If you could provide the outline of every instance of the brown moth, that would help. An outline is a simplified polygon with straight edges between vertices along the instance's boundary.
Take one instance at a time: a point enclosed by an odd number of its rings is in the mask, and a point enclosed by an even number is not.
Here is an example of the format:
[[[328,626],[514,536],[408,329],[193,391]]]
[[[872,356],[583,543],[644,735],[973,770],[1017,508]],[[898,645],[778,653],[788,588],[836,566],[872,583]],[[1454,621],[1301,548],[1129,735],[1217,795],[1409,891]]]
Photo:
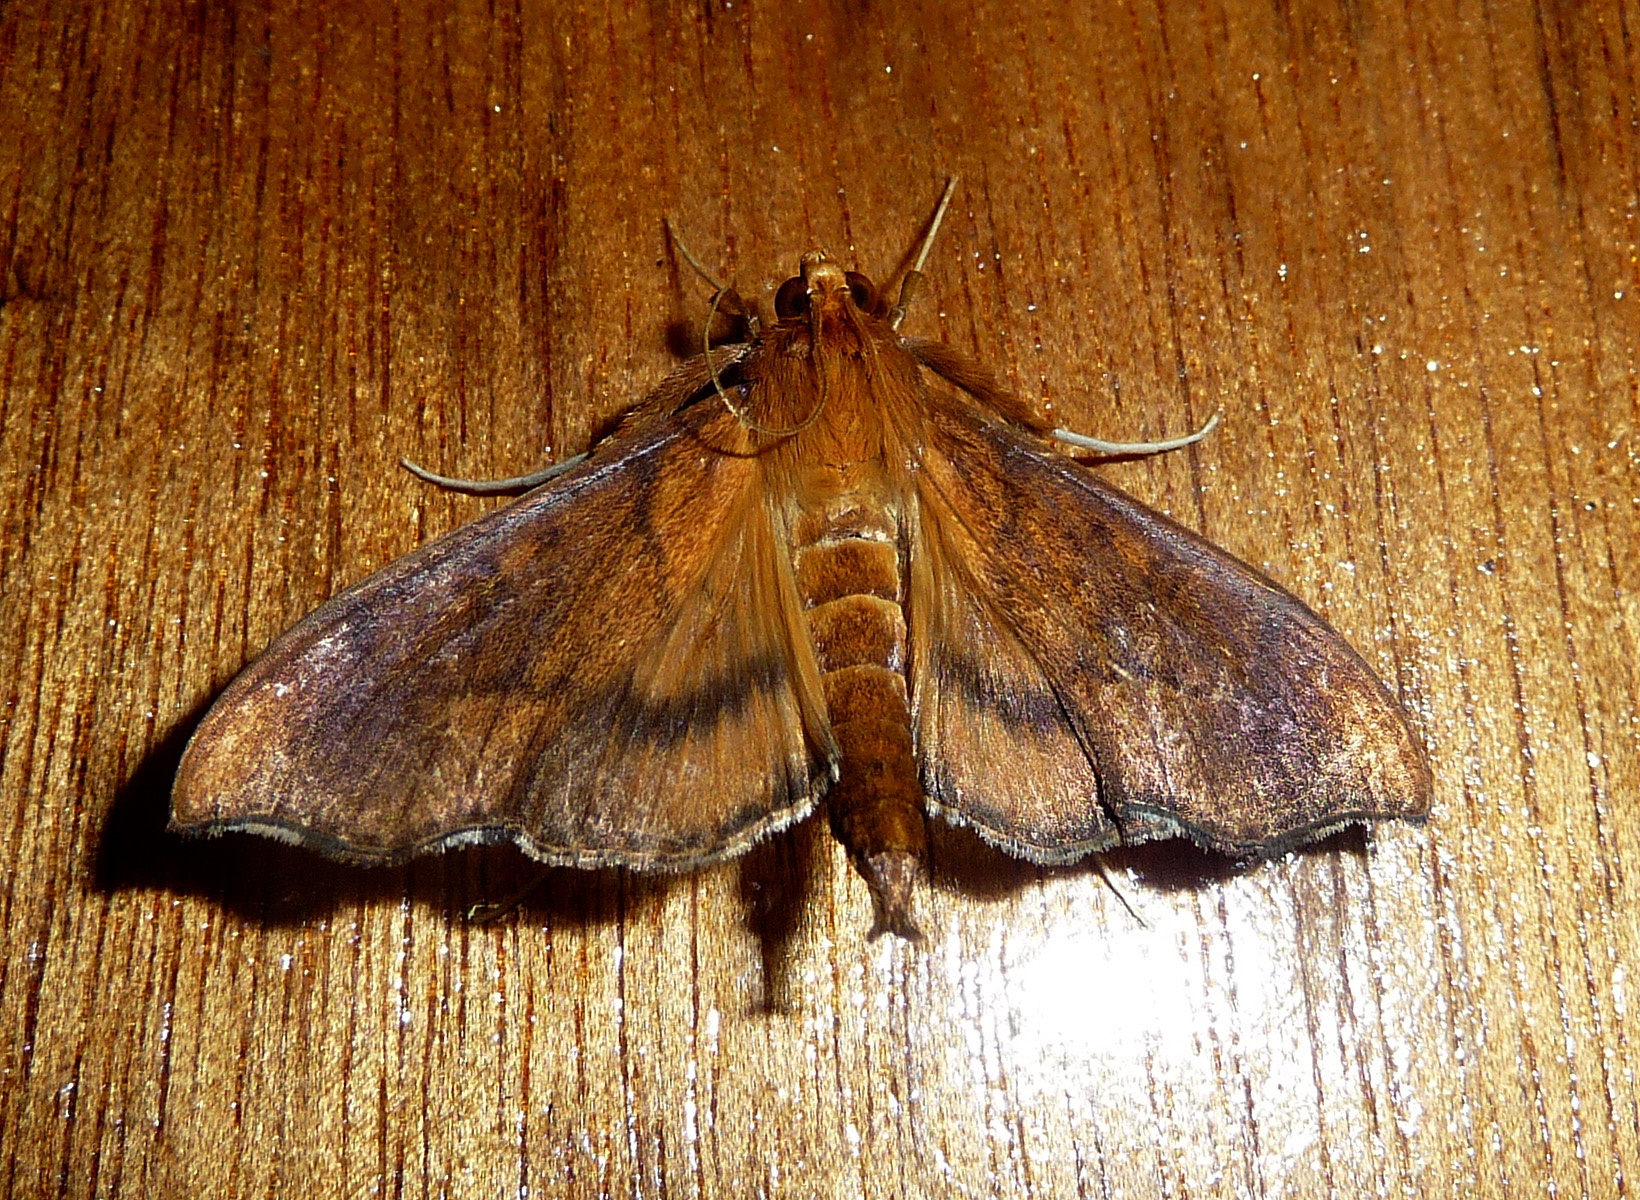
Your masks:
[[[774,325],[764,328],[732,292],[713,300],[745,318],[745,340],[709,351],[674,373],[592,452],[521,482],[549,481],[340,593],[280,638],[229,686],[196,729],[174,783],[172,828],[193,832],[256,831],[354,862],[383,863],[450,846],[509,840],[548,864],[680,871],[727,859],[827,802],[833,828],[872,890],[878,930],[914,935],[909,905],[923,866],[927,813],[974,828],[989,842],[1035,863],[1064,863],[1114,845],[1177,835],[1237,856],[1276,854],[1353,823],[1426,814],[1432,781],[1421,744],[1372,670],[1319,616],[1263,575],[1092,475],[1058,446],[1127,451],[1056,430],[949,347],[898,333],[923,262],[907,273],[899,304],[889,307],[868,280],[812,250],[774,298]]]

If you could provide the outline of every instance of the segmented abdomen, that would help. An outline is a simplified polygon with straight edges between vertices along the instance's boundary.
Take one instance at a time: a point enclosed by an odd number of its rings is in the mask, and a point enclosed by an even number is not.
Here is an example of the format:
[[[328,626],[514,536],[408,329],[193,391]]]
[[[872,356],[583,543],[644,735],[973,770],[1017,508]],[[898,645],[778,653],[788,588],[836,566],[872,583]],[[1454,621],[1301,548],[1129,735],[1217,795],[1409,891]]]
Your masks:
[[[873,519],[854,512],[844,521],[829,524],[812,543],[796,548],[797,587],[804,602],[809,633],[817,655],[831,727],[842,756],[839,778],[827,795],[834,831],[855,857],[875,896],[878,930],[914,934],[908,905],[926,844],[921,785],[914,757],[905,670],[908,640],[898,532],[887,518]]]

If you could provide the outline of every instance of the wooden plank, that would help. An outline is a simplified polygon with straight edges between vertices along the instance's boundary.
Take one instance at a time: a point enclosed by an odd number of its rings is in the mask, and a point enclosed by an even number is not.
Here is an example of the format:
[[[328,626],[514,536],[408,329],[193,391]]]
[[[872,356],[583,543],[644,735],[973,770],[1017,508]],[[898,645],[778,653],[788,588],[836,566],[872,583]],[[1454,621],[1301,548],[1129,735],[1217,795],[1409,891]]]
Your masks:
[[[1640,344],[1640,9],[1614,1],[1581,6],[1241,4],[879,6],[204,5],[114,0],[100,6],[12,5],[0,17],[0,937],[0,1194],[21,1196],[986,1195],[1628,1194],[1640,1163],[1627,967],[1640,945],[1632,880],[1640,756],[1640,540],[1635,533]],[[404,478],[399,454],[462,474],[510,473],[580,449],[692,344],[705,299],[664,241],[668,214],[714,267],[762,297],[813,243],[887,276],[952,171],[965,178],[911,329],[973,353],[1072,426],[1117,439],[1175,433],[1221,409],[1222,431],[1192,452],[1105,467],[1107,476],[1275,575],[1334,622],[1402,696],[1430,745],[1438,783],[1433,820],[1249,869],[1169,847],[1113,856],[1147,924],[1136,925],[1090,869],[1028,869],[952,832],[938,840],[922,949],[866,940],[869,899],[819,822],[758,848],[742,863],[676,880],[559,872],[510,919],[474,925],[464,910],[529,876],[511,850],[472,852],[366,873],[249,838],[185,845],[163,833],[170,773],[201,707],[262,645],[331,593],[487,507]]]

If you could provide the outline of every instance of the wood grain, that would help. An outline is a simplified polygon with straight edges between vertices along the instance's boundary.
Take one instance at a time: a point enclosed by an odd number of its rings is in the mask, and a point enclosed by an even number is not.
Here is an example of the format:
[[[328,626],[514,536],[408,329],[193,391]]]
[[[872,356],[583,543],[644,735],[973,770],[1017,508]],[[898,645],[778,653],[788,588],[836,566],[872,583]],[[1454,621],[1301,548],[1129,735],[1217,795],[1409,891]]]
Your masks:
[[[21,1196],[968,1195],[1628,1195],[1640,1165],[1632,986],[1640,733],[1640,307],[1640,9],[1629,5],[1031,5],[707,4],[693,7],[41,4],[0,8],[0,931],[0,1193]],[[823,830],[805,827],[720,870],[672,879],[558,872],[509,919],[475,925],[464,909],[528,879],[516,853],[493,849],[363,873],[252,839],[180,844],[162,832],[171,771],[201,707],[262,645],[328,595],[485,506],[406,479],[399,454],[460,474],[506,474],[579,449],[689,348],[705,301],[664,241],[663,216],[749,295],[782,280],[812,243],[887,275],[951,171],[966,179],[907,332],[950,339],[1076,428],[1111,438],[1157,437],[1224,411],[1223,430],[1192,452],[1108,467],[1105,475],[1269,572],[1327,615],[1401,695],[1429,743],[1438,779],[1433,820],[1248,869],[1186,851],[1143,850],[1113,860],[1146,923],[1138,926],[1091,871],[1022,868],[953,833],[937,839],[925,950],[863,940],[870,901]]]

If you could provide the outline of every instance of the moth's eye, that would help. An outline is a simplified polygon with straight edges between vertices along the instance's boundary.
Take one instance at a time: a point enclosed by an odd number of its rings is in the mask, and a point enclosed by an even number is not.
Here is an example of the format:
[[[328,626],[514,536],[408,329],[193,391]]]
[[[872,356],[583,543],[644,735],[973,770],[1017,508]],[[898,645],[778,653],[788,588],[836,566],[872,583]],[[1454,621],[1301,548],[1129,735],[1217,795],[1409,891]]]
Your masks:
[[[792,277],[783,283],[776,294],[774,303],[777,319],[786,320],[808,313],[809,308],[808,284],[800,277]]]
[[[871,280],[862,274],[851,271],[844,274],[856,307],[863,313],[873,313],[877,300],[877,295],[875,287]]]

